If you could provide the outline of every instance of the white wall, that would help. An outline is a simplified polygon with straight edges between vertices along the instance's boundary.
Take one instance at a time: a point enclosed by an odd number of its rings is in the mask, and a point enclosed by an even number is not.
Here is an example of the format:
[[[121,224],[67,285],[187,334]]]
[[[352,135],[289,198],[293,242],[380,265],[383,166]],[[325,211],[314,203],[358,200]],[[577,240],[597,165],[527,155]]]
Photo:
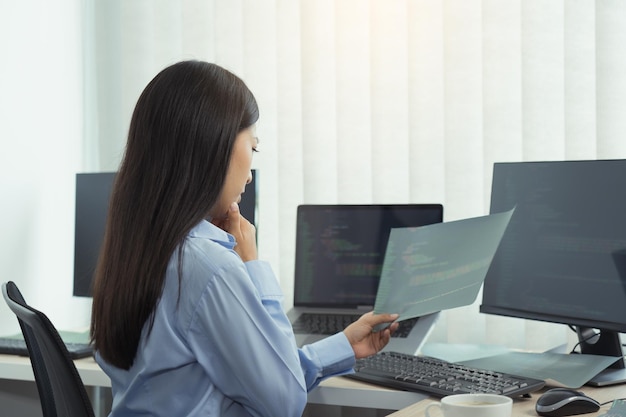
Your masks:
[[[82,4],[80,0],[49,1],[45,0],[0,0],[0,51],[2,55],[0,69],[0,282],[14,280],[29,303],[45,311],[59,328],[74,328],[88,325],[90,300],[72,297],[74,197],[74,174],[81,170],[83,133]],[[0,334],[20,331],[15,318],[2,300],[0,304]]]

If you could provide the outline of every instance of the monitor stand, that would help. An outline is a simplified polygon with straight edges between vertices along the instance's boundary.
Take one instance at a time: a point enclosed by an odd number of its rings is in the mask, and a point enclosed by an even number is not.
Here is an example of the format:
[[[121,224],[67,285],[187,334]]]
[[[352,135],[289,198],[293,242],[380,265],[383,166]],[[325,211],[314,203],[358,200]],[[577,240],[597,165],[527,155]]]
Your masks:
[[[596,375],[596,376],[586,383],[586,385],[598,387],[620,384],[626,383],[626,369],[620,369],[608,368]]]
[[[626,369],[620,336],[618,332],[603,330],[598,331],[592,328],[580,326],[576,327],[582,354],[591,354],[615,357],[616,361],[610,366],[590,380],[586,385],[595,386],[599,387],[626,383]]]

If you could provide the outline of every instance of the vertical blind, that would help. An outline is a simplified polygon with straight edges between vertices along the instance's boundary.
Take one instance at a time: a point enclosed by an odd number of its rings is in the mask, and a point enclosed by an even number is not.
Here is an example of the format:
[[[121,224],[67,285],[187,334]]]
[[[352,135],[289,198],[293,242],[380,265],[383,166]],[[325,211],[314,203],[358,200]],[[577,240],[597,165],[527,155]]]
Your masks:
[[[183,59],[200,59],[218,63],[242,77],[257,97],[262,115],[257,127],[262,152],[255,156],[254,167],[259,171],[259,255],[271,263],[285,292],[287,308],[292,297],[296,206],[302,203],[444,203],[446,221],[488,214],[493,162],[507,161],[625,158],[626,154],[626,53],[626,3],[620,0],[238,0],[185,0],[178,2],[144,0],[89,2],[85,10],[85,70],[86,112],[84,157],[91,170],[116,169],[122,153],[130,115],[140,91],[162,67]],[[565,326],[478,314],[479,297],[475,304],[445,312],[431,337],[431,341],[499,344],[517,348],[542,349],[567,341],[569,331]]]

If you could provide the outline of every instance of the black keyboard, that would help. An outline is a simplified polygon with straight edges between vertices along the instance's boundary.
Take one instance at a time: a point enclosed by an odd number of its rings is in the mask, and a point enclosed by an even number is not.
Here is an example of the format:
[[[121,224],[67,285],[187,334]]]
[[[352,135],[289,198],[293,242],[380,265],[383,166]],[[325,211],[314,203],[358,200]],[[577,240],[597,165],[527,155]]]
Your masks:
[[[349,325],[360,318],[362,315],[354,314],[308,313],[302,313],[293,324],[293,329],[295,333],[330,335],[343,331]],[[400,321],[398,329],[392,334],[392,337],[398,337],[407,338],[417,319],[418,318]]]
[[[23,339],[8,337],[0,337],[0,354],[6,354],[22,356],[29,356],[26,343]],[[92,356],[93,350],[91,346],[87,343],[74,343],[64,342],[72,359],[78,359]]]
[[[355,379],[401,390],[422,392],[439,397],[462,393],[494,393],[514,397],[527,394],[541,389],[545,383],[541,380],[517,376],[470,367],[424,356],[417,356],[394,352],[381,352],[373,356],[355,361],[355,373],[345,376]]]

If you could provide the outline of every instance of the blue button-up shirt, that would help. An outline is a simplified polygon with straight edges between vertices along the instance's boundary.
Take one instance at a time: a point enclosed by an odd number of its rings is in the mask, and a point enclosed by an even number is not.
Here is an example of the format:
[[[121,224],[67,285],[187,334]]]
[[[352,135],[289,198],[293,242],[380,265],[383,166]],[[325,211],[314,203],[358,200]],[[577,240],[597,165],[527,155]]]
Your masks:
[[[301,349],[297,348],[290,323],[282,307],[283,295],[269,264],[261,261],[242,262],[234,250],[234,237],[204,220],[192,230],[185,241],[182,262],[182,278],[179,289],[177,250],[169,263],[163,293],[156,307],[154,325],[148,337],[144,329],[133,366],[127,371],[109,365],[96,353],[96,360],[111,379],[113,396],[112,417],[133,416],[159,416],[168,417],[191,416],[301,416],[306,403],[307,393],[325,377],[351,372],[355,361],[354,353],[344,334],[340,333]]]

